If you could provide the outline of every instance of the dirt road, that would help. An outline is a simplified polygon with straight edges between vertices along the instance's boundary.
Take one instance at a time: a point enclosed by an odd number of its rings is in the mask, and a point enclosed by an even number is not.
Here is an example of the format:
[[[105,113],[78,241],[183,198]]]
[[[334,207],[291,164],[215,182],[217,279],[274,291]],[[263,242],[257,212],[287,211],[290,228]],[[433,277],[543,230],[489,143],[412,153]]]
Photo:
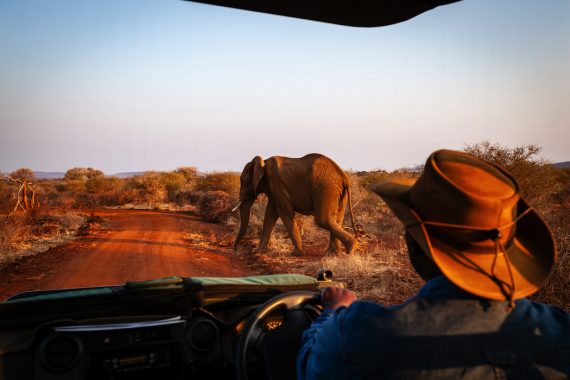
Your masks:
[[[195,217],[173,213],[154,211],[130,210],[99,210],[92,213],[101,219],[101,224],[85,236],[68,244],[52,249],[47,252],[26,258],[0,272],[0,301],[21,291],[120,284],[126,281],[145,280],[176,275],[183,276],[242,276],[251,274],[230,249],[217,248],[202,242],[209,236],[221,236],[227,233],[219,226],[201,222]]]

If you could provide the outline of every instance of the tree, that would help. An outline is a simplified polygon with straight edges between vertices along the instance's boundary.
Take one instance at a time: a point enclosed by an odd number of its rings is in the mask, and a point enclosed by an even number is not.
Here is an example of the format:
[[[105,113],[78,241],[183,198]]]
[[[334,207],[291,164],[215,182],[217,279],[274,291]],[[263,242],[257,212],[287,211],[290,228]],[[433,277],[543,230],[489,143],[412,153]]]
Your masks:
[[[198,171],[196,167],[190,167],[185,166],[177,168],[175,172],[181,174],[184,178],[187,183],[191,183],[192,182],[196,179]]]
[[[175,201],[177,196],[179,192],[181,192],[186,182],[186,178],[183,173],[178,172],[166,172],[160,174],[160,180],[165,190],[168,201]]]
[[[95,194],[112,193],[118,193],[122,189],[123,185],[123,180],[115,177],[110,177],[99,176],[93,177],[87,179],[85,183],[85,190],[89,193]]]
[[[560,183],[557,179],[557,171],[548,161],[540,157],[535,157],[543,150],[537,144],[526,144],[511,148],[487,141],[478,143],[464,146],[464,151],[473,155],[502,167],[516,179],[520,186],[523,197],[533,205],[542,205],[550,201],[551,197],[560,190]]]
[[[76,167],[68,170],[65,174],[64,180],[83,180],[102,176],[105,174],[101,171],[90,167],[86,168],[80,167]]]
[[[131,201],[138,202],[147,202],[151,203],[162,202],[165,200],[166,192],[159,173],[150,171],[143,174],[129,178],[125,187],[125,190],[134,192],[135,199]]]
[[[240,181],[239,175],[237,173],[229,172],[214,172],[216,173],[207,174],[206,176],[198,178],[195,188],[196,190],[205,192],[210,191],[222,191],[234,196],[239,193]]]
[[[13,179],[20,181],[29,181],[27,182],[34,181],[36,178],[34,172],[29,168],[24,167],[24,168],[17,169],[17,170],[11,173],[10,172],[10,177]]]

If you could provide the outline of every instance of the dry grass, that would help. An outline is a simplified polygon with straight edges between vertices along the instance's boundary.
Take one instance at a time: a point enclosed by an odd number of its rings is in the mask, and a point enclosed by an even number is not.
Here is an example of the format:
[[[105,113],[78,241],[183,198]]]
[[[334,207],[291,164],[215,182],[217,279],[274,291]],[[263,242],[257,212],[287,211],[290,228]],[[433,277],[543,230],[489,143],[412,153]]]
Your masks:
[[[88,220],[88,216],[75,211],[56,209],[44,210],[35,213],[32,217],[20,214],[16,215],[0,215],[0,268],[23,257],[40,253],[46,251],[50,248],[61,244],[74,238],[76,234]]]
[[[343,282],[362,299],[389,305],[400,303],[416,293],[424,282],[414,271],[409,262],[405,246],[400,239],[398,247],[389,247],[378,241],[374,242],[367,242],[361,245],[358,253],[350,256],[342,253],[337,255],[321,255],[313,253],[302,258],[291,256],[290,252],[292,247],[286,243],[272,245],[270,252],[261,254],[253,252],[242,252],[241,256],[253,272],[266,274],[279,273],[297,273],[315,277],[322,268],[333,272],[333,280]],[[324,251],[325,245],[315,246],[308,245],[307,250],[312,251]]]

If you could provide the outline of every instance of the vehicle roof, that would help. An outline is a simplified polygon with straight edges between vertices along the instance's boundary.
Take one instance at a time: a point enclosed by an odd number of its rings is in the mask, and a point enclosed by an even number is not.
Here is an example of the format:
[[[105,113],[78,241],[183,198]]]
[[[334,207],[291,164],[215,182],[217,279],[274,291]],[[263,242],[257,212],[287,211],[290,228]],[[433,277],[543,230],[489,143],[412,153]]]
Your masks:
[[[389,25],[405,21],[434,8],[443,5],[457,2],[462,0],[312,0],[308,1],[303,0],[185,0],[196,2],[227,7],[298,18],[355,27],[375,27]]]

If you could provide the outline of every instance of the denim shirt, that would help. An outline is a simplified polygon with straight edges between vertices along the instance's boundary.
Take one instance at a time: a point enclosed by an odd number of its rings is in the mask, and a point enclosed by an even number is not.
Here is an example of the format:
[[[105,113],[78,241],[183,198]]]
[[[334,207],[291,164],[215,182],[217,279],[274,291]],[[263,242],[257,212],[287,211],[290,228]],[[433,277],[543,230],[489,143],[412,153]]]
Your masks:
[[[387,307],[364,301],[355,301],[350,307],[324,311],[304,333],[297,363],[298,380],[325,379],[568,379],[570,375],[570,315],[559,308],[523,299],[517,300],[515,308],[509,312],[506,302],[492,301],[476,297],[458,288],[441,275],[427,282],[415,296],[402,305]]]

